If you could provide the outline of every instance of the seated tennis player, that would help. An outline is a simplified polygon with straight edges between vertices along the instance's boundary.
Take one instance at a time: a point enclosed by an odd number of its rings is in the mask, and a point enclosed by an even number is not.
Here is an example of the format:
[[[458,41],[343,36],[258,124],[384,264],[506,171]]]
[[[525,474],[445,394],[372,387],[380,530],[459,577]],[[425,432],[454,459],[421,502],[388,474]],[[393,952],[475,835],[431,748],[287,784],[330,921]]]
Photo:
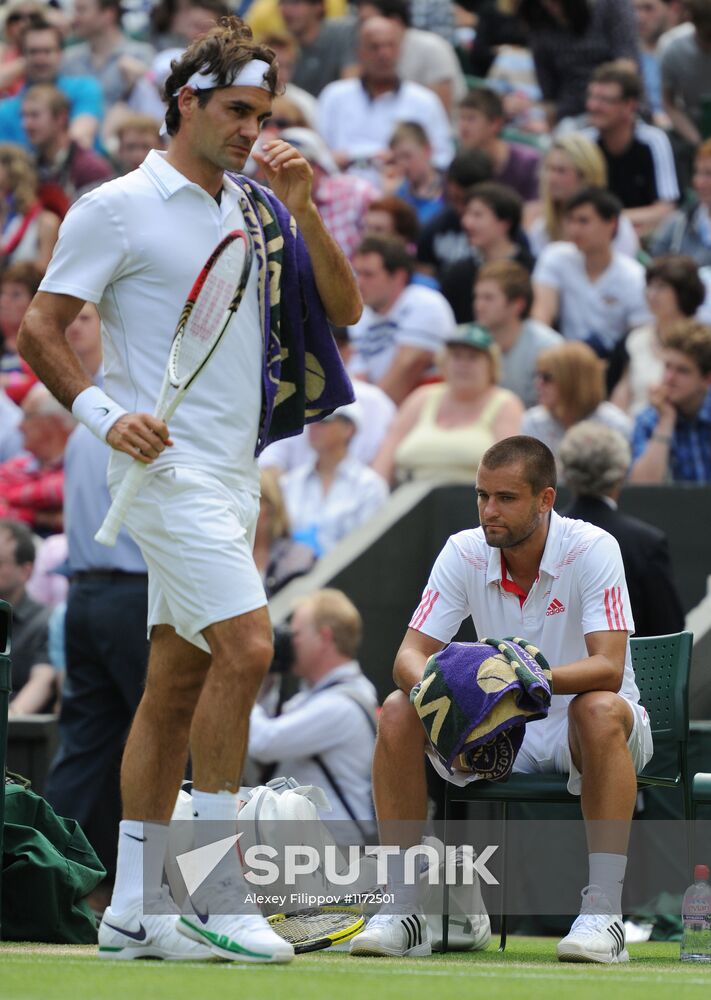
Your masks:
[[[26,315],[18,343],[23,356],[63,404],[113,448],[108,483],[114,493],[134,460],[149,466],[143,487],[126,514],[126,523],[148,565],[151,650],[146,689],[129,736],[122,765],[123,808],[114,894],[99,929],[99,954],[114,959],[153,957],[178,960],[213,957],[265,963],[290,961],[294,951],[245,900],[246,889],[235,851],[193,894],[193,905],[179,915],[161,887],[168,826],[190,747],[197,846],[215,839],[213,821],[236,822],[237,798],[251,706],[272,657],[272,639],[263,586],[251,553],[259,505],[259,475],[255,456],[272,440],[292,434],[354,398],[326,322],[347,326],[358,320],[362,306],[349,264],[323,226],[311,197],[311,169],[300,153],[278,139],[256,154],[272,190],[238,176],[269,113],[278,85],[274,52],[253,42],[249,27],[230,17],[195,41],[173,64],[166,82],[168,153],[150,152],[140,168],[87,194],[69,212],[43,284]],[[199,373],[168,425],[153,415],[183,302],[215,247],[231,231],[243,230],[254,254],[241,286],[239,273],[223,276],[242,302],[215,345],[209,308],[186,303],[183,320],[193,307],[201,317],[193,361]],[[103,389],[90,384],[63,334],[86,300],[96,304],[101,317],[105,365]],[[200,356],[201,336],[214,347],[208,357]],[[213,321],[221,327],[225,309],[219,308]]]
[[[478,635],[499,638],[522,636],[541,651],[550,665],[553,695],[547,717],[529,724],[513,767],[514,772],[568,774],[568,791],[579,795],[588,835],[589,871],[579,916],[556,950],[560,961],[609,963],[628,962],[621,905],[629,829],[637,794],[636,775],[653,755],[648,715],[640,702],[630,656],[629,635],[634,631],[619,545],[613,537],[591,524],[561,517],[553,510],[557,470],[551,450],[533,437],[513,436],[494,445],[484,454],[478,471],[476,488],[480,526],[451,536],[436,561],[395,661],[394,677],[399,689],[384,702],[374,757],[373,788],[382,844],[402,844],[402,820],[423,821],[426,816],[425,731],[409,695],[422,680],[426,661],[452,640],[466,616],[471,616]],[[416,887],[404,883],[404,852],[390,860],[392,903],[383,907],[351,945],[352,955],[428,955],[431,949],[428,925],[418,908]],[[433,753],[429,758],[440,776],[461,786],[476,778],[474,774],[456,770],[451,774]]]

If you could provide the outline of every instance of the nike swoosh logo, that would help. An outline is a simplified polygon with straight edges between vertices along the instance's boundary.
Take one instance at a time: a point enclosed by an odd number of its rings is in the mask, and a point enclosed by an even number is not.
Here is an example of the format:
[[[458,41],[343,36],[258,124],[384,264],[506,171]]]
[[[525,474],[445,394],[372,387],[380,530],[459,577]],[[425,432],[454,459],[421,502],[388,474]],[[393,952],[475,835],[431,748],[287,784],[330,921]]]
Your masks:
[[[105,407],[95,407],[96,410],[103,413],[106,415],[110,414],[109,413],[109,408]]]
[[[141,942],[145,940],[147,936],[145,928],[142,924],[139,924],[139,931],[133,931],[113,925],[105,921],[106,925],[110,928],[125,936],[137,941]]]
[[[123,835],[138,842],[145,843],[147,839],[146,837],[139,837],[126,833]]]

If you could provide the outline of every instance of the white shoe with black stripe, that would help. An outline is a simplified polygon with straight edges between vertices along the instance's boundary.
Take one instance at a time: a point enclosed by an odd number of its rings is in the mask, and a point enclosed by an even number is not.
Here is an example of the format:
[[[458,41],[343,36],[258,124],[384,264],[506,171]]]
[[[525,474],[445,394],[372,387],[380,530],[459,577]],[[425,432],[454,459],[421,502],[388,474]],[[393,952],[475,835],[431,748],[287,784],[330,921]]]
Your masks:
[[[629,962],[629,955],[626,949],[625,932],[621,915],[610,913],[611,907],[607,898],[598,886],[588,886],[582,891],[583,903],[580,915],[575,920],[568,935],[560,941],[557,947],[558,961],[571,962],[613,964]]]
[[[350,950],[351,955],[364,956],[422,957],[431,955],[432,951],[430,931],[425,918],[422,914],[403,915],[390,913],[378,913],[370,919],[365,929],[352,940]]]

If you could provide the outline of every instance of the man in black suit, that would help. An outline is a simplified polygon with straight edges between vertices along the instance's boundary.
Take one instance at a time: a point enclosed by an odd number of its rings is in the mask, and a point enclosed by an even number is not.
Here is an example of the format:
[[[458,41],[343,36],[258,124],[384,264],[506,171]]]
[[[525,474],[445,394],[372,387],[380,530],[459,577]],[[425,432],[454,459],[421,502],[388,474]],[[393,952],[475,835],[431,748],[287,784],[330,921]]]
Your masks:
[[[565,512],[565,516],[586,521],[601,527],[619,541],[637,636],[661,635],[681,631],[684,627],[684,613],[673,579],[667,540],[663,532],[641,520],[621,513],[617,508],[617,503],[631,459],[630,446],[620,433],[598,423],[584,421],[573,426],[566,434],[560,446],[559,457],[565,481],[575,495],[575,500]]]

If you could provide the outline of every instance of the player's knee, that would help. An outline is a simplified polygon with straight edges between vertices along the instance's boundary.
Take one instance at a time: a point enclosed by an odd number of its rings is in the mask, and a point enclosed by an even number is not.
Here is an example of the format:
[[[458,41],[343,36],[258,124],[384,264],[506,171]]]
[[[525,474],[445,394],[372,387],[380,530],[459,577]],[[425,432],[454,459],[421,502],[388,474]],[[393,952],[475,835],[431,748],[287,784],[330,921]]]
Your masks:
[[[413,740],[424,744],[425,734],[419,719],[408,698],[402,691],[395,691],[386,698],[379,715],[378,726],[378,733],[379,739],[399,745]]]
[[[212,669],[235,674],[241,683],[253,682],[259,685],[269,669],[273,659],[274,651],[271,636],[259,634],[242,637],[237,644],[224,644],[213,648]]]
[[[618,695],[607,691],[596,691],[577,695],[569,705],[569,719],[574,726],[579,739],[583,742],[588,738],[600,742],[624,733],[624,704]]]

